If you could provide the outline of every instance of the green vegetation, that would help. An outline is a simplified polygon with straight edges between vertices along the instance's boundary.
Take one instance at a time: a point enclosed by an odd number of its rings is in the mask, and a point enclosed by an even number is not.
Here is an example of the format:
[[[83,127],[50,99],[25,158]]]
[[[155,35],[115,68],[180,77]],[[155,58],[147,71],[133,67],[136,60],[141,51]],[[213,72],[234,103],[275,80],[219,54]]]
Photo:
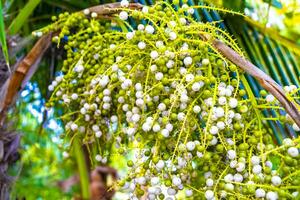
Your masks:
[[[11,101],[4,125],[17,130],[22,134],[20,149],[20,159],[9,167],[9,174],[18,178],[11,186],[11,198],[42,199],[70,199],[74,198],[97,199],[104,195],[108,200],[117,191],[115,199],[140,199],[144,196],[150,199],[178,198],[183,199],[257,199],[298,199],[300,190],[299,153],[299,119],[290,116],[299,116],[299,47],[297,41],[297,29],[291,26],[292,21],[297,24],[298,7],[296,3],[268,1],[258,3],[251,1],[140,1],[143,7],[138,4],[131,4],[126,0],[109,8],[91,6],[112,2],[84,1],[46,1],[34,0],[16,1],[0,1],[0,38],[5,61],[10,63],[13,78],[19,65],[12,66],[30,51],[35,40],[46,38],[49,33],[53,42],[45,53],[35,52],[38,69],[31,66],[22,83],[23,89],[15,103]],[[282,88],[265,76],[252,71],[239,55],[244,56],[260,69],[270,75]],[[273,12],[285,13],[284,30],[279,30],[282,22],[270,19]],[[261,17],[257,5],[264,5],[265,9]],[[287,7],[292,5],[296,8],[292,13]],[[9,82],[19,89],[17,81]],[[5,101],[5,95],[0,94],[1,100]],[[115,169],[120,175],[116,180]]]

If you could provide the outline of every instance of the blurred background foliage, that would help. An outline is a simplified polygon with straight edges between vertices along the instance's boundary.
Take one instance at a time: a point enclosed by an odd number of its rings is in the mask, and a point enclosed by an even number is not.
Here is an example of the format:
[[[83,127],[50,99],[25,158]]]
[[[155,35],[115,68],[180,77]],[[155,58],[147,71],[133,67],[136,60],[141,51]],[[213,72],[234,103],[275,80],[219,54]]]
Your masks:
[[[63,128],[57,117],[61,110],[57,108],[48,112],[45,111],[44,104],[49,95],[47,88],[52,79],[57,75],[63,57],[62,50],[58,50],[53,46],[46,53],[37,71],[21,93],[14,109],[9,112],[9,120],[13,122],[15,127],[22,132],[21,160],[11,170],[11,174],[16,175],[18,178],[13,188],[12,197],[31,199],[69,199],[78,191],[78,187],[73,187],[67,192],[63,192],[57,185],[58,181],[64,180],[73,175],[76,167],[72,160],[63,158],[63,147],[59,136],[63,132]],[[299,58],[300,52],[299,48],[300,42],[300,0],[208,0],[198,1],[188,0],[189,4],[205,3],[213,6],[222,7],[241,12],[250,17],[247,20],[230,16],[221,16],[225,23],[219,23],[221,27],[230,31],[235,37],[253,63],[265,70],[278,82],[283,85],[292,84],[299,85]],[[0,9],[3,14],[0,19],[0,32],[4,33],[5,28],[7,35],[0,34],[1,43],[4,50],[8,48],[4,42],[7,36],[17,36],[16,41],[18,48],[14,47],[15,51],[10,50],[10,63],[14,63],[26,55],[34,43],[34,39],[31,35],[32,31],[51,23],[51,17],[65,11],[72,12],[96,5],[111,2],[106,0],[88,0],[84,1],[70,0],[0,0]],[[274,132],[282,134],[275,136],[279,144],[286,131],[293,137],[297,136],[288,127],[274,123],[270,125]],[[202,10],[202,20],[209,22],[221,20],[219,14],[213,11]],[[112,158],[113,164],[120,169],[125,166],[126,158]],[[251,86],[254,91],[258,91],[259,86],[252,78],[248,77]],[[154,2],[141,0],[137,2],[150,4]],[[272,111],[265,111],[265,115],[272,115]]]
[[[70,169],[72,169],[74,164],[70,159],[66,160],[63,160],[60,148],[61,141],[59,136],[63,131],[58,121],[50,117],[47,124],[43,127],[42,123],[43,119],[44,108],[43,106],[44,102],[37,84],[35,83],[29,83],[21,94],[21,98],[17,102],[16,108],[13,113],[10,114],[10,121],[14,121],[16,128],[22,133],[21,150],[21,158],[17,165],[10,171],[19,178],[13,187],[12,195],[12,199],[26,197],[26,199],[47,199],[50,197],[56,199],[61,199],[62,196],[71,198],[72,190],[64,194],[57,186],[58,182],[63,180],[74,174]]]
[[[262,24],[266,27],[275,29],[274,31],[278,32],[281,35],[295,41],[300,44],[300,0],[286,0],[282,1],[276,0],[247,0],[247,7],[245,13],[249,16],[254,20]]]

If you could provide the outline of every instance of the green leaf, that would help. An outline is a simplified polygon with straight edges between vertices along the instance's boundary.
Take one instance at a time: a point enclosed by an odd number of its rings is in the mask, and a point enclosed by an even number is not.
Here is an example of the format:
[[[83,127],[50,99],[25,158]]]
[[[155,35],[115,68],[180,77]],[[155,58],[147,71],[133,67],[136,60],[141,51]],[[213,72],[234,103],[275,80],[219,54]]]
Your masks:
[[[73,141],[74,147],[74,152],[76,159],[77,162],[80,179],[82,194],[83,199],[90,199],[89,188],[89,177],[85,160],[83,152],[82,147],[79,142],[79,138],[76,136]]]
[[[2,1],[0,0],[0,41],[2,48],[3,53],[6,61],[8,65],[9,59],[8,52],[8,48],[6,42],[6,36],[4,20],[3,14]]]
[[[233,0],[229,1],[225,0],[223,2],[223,6],[226,8],[236,11],[238,11],[243,12],[243,11],[245,7],[245,0]]]
[[[270,155],[270,159],[273,165],[272,168],[274,170],[278,169],[280,166],[280,164],[281,160],[279,156],[275,155],[271,156]]]
[[[17,33],[27,21],[28,17],[32,14],[37,5],[42,1],[40,0],[29,0],[25,6],[19,13],[17,16],[10,25],[8,29],[9,34],[13,35]]]
[[[87,1],[74,1],[62,0],[56,1],[58,0],[46,0],[42,1],[53,6],[56,6],[69,11],[75,11],[79,9],[83,9],[92,6],[90,5],[92,4]],[[94,4],[97,5],[97,4],[98,3]]]

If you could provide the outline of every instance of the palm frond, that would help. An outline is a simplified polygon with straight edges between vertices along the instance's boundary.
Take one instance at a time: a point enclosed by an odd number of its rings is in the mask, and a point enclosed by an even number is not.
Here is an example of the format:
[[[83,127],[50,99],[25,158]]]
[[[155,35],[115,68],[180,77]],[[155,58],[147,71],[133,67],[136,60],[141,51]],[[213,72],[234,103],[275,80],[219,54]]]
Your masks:
[[[9,34],[13,35],[17,33],[23,26],[27,20],[29,16],[33,13],[34,10],[38,5],[41,1],[42,0],[29,0],[24,7],[19,13],[15,19],[13,20],[8,29]]]
[[[5,28],[4,19],[2,3],[0,0],[0,42],[4,56],[7,64],[8,64],[9,60],[8,49],[6,41],[6,33]]]

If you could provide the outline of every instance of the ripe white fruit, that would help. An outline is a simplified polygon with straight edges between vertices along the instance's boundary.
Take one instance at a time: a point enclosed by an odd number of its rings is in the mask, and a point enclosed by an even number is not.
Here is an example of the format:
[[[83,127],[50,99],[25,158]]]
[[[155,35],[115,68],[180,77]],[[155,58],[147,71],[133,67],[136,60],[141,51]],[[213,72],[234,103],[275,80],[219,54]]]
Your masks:
[[[233,191],[234,189],[234,185],[230,183],[226,183],[225,185],[225,189],[229,191]]]
[[[78,73],[80,73],[84,71],[84,66],[82,65],[78,65],[74,67],[74,71]]]
[[[89,15],[90,14],[90,10],[88,9],[84,9],[83,13],[86,15]]]
[[[136,123],[137,122],[140,120],[140,115],[138,114],[134,114],[132,117],[132,121]]]
[[[99,54],[97,53],[92,57],[96,60],[98,60],[99,56]]]
[[[123,98],[122,96],[118,98],[118,102],[120,103],[124,103],[125,101],[124,96]],[[126,109],[125,111],[127,111]],[[124,109],[123,108],[123,110],[124,110]]]
[[[206,180],[206,186],[211,187],[212,187],[214,183],[213,179],[210,178]]]
[[[145,185],[146,184],[146,180],[145,177],[140,177],[136,179],[136,182],[141,185]]]
[[[78,129],[78,125],[74,123],[72,123],[70,128],[71,128],[72,131],[76,131]]]
[[[141,91],[143,88],[141,83],[137,83],[135,84],[135,88],[137,91]]]
[[[225,99],[227,98],[222,96],[218,98],[218,103],[221,105],[225,105],[227,100]]]
[[[273,176],[271,179],[272,184],[275,186],[279,186],[280,185],[282,181],[280,177],[278,176]]]
[[[95,157],[96,160],[100,162],[102,159],[102,158],[98,153]]]
[[[118,121],[118,117],[116,115],[112,115],[114,116],[111,116],[111,122],[114,123]]]
[[[104,89],[103,91],[103,95],[106,95],[107,96],[111,94],[111,91],[108,89]]]
[[[260,162],[260,158],[257,156],[252,156],[251,159],[251,163],[254,165],[258,165]]]
[[[238,104],[238,103],[237,99],[233,98],[230,98],[229,101],[229,106],[232,108],[236,108]]]
[[[267,167],[272,168],[273,165],[271,161],[266,161],[266,163],[265,163]]]
[[[289,138],[285,138],[283,141],[283,145],[288,146],[293,146],[294,145],[293,140]]]
[[[84,113],[85,115],[87,111],[86,108],[84,108],[84,107],[80,109],[80,113],[84,115]]]
[[[175,40],[177,38],[177,34],[174,32],[170,32],[169,35],[169,39],[171,40]]]
[[[202,61],[202,65],[206,66],[207,65],[210,63],[209,59],[203,59]]]
[[[225,113],[224,109],[221,107],[217,107],[215,112],[217,113],[215,113],[218,118],[223,117]]]
[[[142,126],[143,131],[147,132],[151,130],[151,125],[148,123],[144,123]]]
[[[296,123],[293,123],[292,128],[296,131],[300,131],[300,129]]]
[[[122,0],[120,3],[121,7],[128,7],[129,5],[129,1],[125,0]]]
[[[180,178],[175,176],[172,178],[172,184],[176,186],[179,186],[181,183],[182,182]]]
[[[151,65],[150,68],[151,71],[154,72],[157,70],[157,65]]]
[[[129,32],[126,34],[126,38],[129,40],[131,40],[134,36],[134,32]]]
[[[144,31],[145,27],[143,24],[139,24],[137,28],[138,28],[138,30],[142,31],[143,29]]]
[[[225,95],[229,97],[232,96],[232,91],[228,88],[226,88],[225,91]]]
[[[233,181],[233,175],[232,174],[228,174],[225,176],[224,177],[225,182],[229,182]]]
[[[208,200],[212,200],[214,198],[214,194],[212,190],[207,190],[205,193],[205,198]]]
[[[141,106],[140,107],[144,105],[144,100],[140,98],[136,100],[135,103],[137,106]]]
[[[193,195],[193,191],[189,189],[185,190],[185,193],[187,197],[191,197]]]
[[[166,128],[170,133],[173,129],[173,125],[169,123],[166,125]]]
[[[152,184],[153,186],[158,184],[159,182],[159,178],[157,177],[152,177],[150,181],[151,182],[151,186]]]
[[[178,112],[177,118],[179,121],[183,121],[185,118],[185,114],[181,112],[179,114]]]
[[[187,21],[185,18],[180,18],[179,20],[182,25],[186,25]]]
[[[176,27],[177,23],[174,21],[170,21],[168,24],[169,27]]]
[[[292,147],[288,148],[288,154],[292,157],[297,157],[299,154],[299,150],[295,147]]]
[[[146,48],[146,43],[142,41],[138,43],[138,48],[141,49],[141,50]]]
[[[217,126],[212,126],[209,131],[212,135],[216,135],[219,131]]]
[[[162,72],[157,72],[155,75],[155,79],[159,81],[160,80],[162,80],[164,75],[163,74]]]
[[[160,131],[160,125],[159,124],[155,124],[152,129],[155,133],[156,132]]]
[[[92,128],[93,131],[96,132],[100,130],[98,129],[100,129],[98,125],[93,125]]]
[[[298,193],[300,192],[296,191],[291,194],[295,197],[296,197],[300,194]]]
[[[153,60],[154,59],[158,58],[159,55],[157,51],[151,51],[150,56]]]
[[[193,107],[193,112],[197,114],[197,112],[198,114],[201,110],[200,106],[196,105]]]
[[[269,102],[273,102],[275,99],[276,98],[272,95],[270,94],[266,96],[266,101]]]
[[[195,92],[200,90],[201,86],[199,82],[195,82],[196,83],[193,83],[192,88],[193,92],[194,90]]]
[[[187,72],[186,68],[182,67],[179,69],[179,73],[182,75],[185,75]]]
[[[238,164],[237,160],[232,160],[230,163],[230,167],[232,168],[236,168],[237,162]]]
[[[194,79],[194,75],[192,74],[187,74],[186,77],[186,81],[189,82],[193,81]]]
[[[235,174],[233,178],[235,182],[242,182],[243,180],[243,176],[241,174],[237,173],[238,174]]]
[[[169,130],[167,129],[163,129],[161,132],[161,134],[165,137],[169,137]]]
[[[147,6],[143,6],[142,11],[144,13],[148,13],[149,9]]]
[[[234,119],[238,121],[241,120],[242,117],[241,114],[237,113],[234,114]]]
[[[168,188],[167,191],[168,195],[173,196],[177,193],[175,189],[171,188]]]
[[[74,100],[78,99],[78,94],[74,93],[71,95],[72,100],[73,99]]]
[[[69,154],[68,153],[64,151],[62,154],[64,158],[68,158],[69,156]]]
[[[160,103],[158,106],[158,108],[161,112],[162,111],[166,110],[166,105],[164,103]]]
[[[252,170],[254,174],[260,174],[262,170],[262,169],[261,165],[257,165],[253,166]]]
[[[264,190],[259,188],[260,189],[256,189],[255,194],[256,198],[261,198],[265,197],[266,193]]]
[[[145,29],[146,32],[150,34],[153,34],[155,30],[154,30],[153,26],[149,25],[147,25]]]
[[[92,12],[91,15],[92,18],[96,18],[98,16],[96,12]]]
[[[217,137],[213,136],[212,140],[210,141],[210,145],[215,145],[219,142],[218,141]]]
[[[225,127],[225,123],[223,121],[219,121],[218,123],[217,121],[217,125],[218,129],[223,130]]]
[[[102,132],[100,131],[96,131],[95,134],[96,137],[99,138],[102,136]]]
[[[133,136],[135,134],[136,130],[137,129],[130,127],[132,128],[128,128],[126,131],[126,134],[129,136]]]
[[[157,48],[165,47],[164,46],[164,42],[160,40],[156,42],[155,45]]]
[[[109,96],[104,96],[103,98],[103,102],[108,103],[111,101],[111,97]]]
[[[270,191],[266,194],[266,199],[269,200],[277,200],[278,198],[278,194],[274,192]]]
[[[125,11],[121,11],[119,15],[119,18],[122,20],[127,20],[128,18],[128,13]]]
[[[186,147],[188,151],[193,151],[194,150],[196,146],[194,142],[193,141],[189,141],[188,143],[187,141]]]
[[[193,61],[191,57],[185,57],[183,63],[184,61],[184,65],[187,66],[191,65]]]
[[[236,152],[233,150],[228,150],[227,153],[227,157],[232,160],[236,158]]]
[[[198,158],[202,158],[203,157],[203,153],[197,151],[196,153]]]
[[[54,86],[53,85],[49,85],[48,88],[49,91],[53,91],[54,90]]]
[[[185,93],[182,93],[180,97],[180,101],[183,103],[184,103],[188,102],[189,98]]]
[[[174,66],[175,62],[173,60],[169,60],[166,65],[168,69],[169,68],[172,68]]]

